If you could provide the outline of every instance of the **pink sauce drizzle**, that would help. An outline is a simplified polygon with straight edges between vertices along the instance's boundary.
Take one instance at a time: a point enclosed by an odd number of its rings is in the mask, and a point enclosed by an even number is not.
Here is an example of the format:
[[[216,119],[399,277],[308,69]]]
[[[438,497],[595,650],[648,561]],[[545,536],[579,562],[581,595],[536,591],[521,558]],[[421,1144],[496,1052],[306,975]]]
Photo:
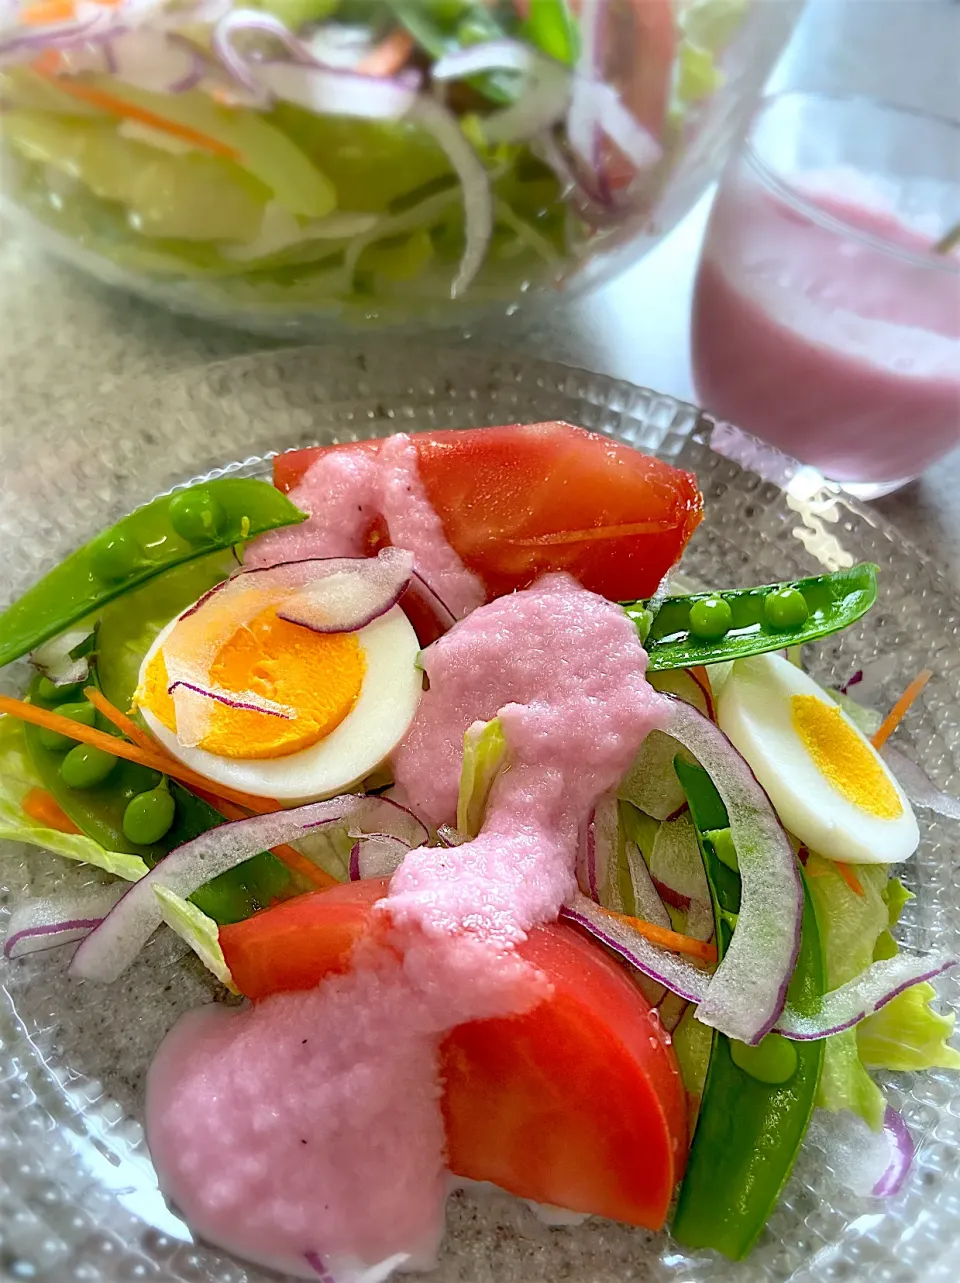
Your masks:
[[[435,822],[454,820],[464,731],[471,721],[501,716],[511,764],[495,783],[480,836],[455,848],[423,848],[409,853],[375,912],[389,916],[393,949],[366,945],[352,974],[328,980],[309,993],[279,995],[238,1012],[209,1008],[190,1013],[165,1040],[150,1071],[147,1134],[162,1186],[200,1235],[261,1263],[316,1279],[305,1254],[314,1252],[336,1279],[336,1261],[359,1258],[371,1265],[405,1252],[412,1267],[428,1267],[442,1234],[445,1180],[436,1051],[442,1032],[468,1020],[526,1010],[548,992],[546,978],[519,960],[514,948],[532,925],[554,919],[572,889],[579,833],[597,799],[625,775],[644,736],[661,722],[664,704],[644,679],[646,659],[633,626],[620,609],[558,574],[476,611],[427,651],[424,661],[431,685],[394,763],[398,781],[423,816]]]
[[[430,504],[419,474],[416,449],[407,433],[383,439],[376,452],[361,449],[329,452],[318,457],[290,493],[291,501],[312,515],[303,524],[266,534],[250,544],[245,553],[245,565],[255,567],[311,557],[366,556],[365,538],[379,516],[386,522],[392,544],[415,552],[416,569],[458,618],[485,602],[486,594],[480,579],[466,568],[445,537],[441,521]]]

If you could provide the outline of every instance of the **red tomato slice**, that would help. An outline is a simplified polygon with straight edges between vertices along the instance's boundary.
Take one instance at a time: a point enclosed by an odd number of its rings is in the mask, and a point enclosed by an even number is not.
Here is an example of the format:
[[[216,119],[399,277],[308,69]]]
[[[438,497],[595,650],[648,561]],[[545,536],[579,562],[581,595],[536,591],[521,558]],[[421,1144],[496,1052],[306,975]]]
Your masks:
[[[652,596],[667,570],[677,561],[702,516],[702,500],[693,475],[603,436],[561,422],[415,434],[421,478],[450,543],[467,566],[481,576],[491,598],[527,586],[543,573],[565,569],[589,589],[617,601]],[[278,456],[274,462],[276,485],[289,491],[319,454],[320,448]],[[367,441],[358,447],[342,446],[333,449],[376,447]]]
[[[445,1037],[440,1054],[449,1166],[456,1175],[493,1182],[520,1196],[655,1229],[661,1228],[687,1152],[686,1097],[669,1038],[644,997],[605,954],[567,925],[553,924],[534,929],[519,952],[552,980],[553,996],[522,1016],[463,1024]],[[354,883],[297,898],[220,931],[221,946],[239,990],[255,1000],[279,991],[313,987],[324,975],[346,971],[351,951],[366,929],[370,905],[386,893],[386,880]]]

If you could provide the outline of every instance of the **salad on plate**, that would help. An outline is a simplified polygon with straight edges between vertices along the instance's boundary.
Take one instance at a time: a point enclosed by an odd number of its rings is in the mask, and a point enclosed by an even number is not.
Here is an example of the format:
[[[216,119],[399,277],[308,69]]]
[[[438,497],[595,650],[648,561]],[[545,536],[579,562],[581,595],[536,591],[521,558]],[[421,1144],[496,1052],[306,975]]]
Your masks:
[[[478,305],[518,301],[532,289],[562,283],[599,249],[638,235],[690,141],[704,106],[724,83],[718,60],[744,21],[750,0],[263,0],[245,6],[231,0],[15,0],[0,6],[0,127],[8,201],[49,232],[48,242],[114,279],[145,282],[233,318],[248,311],[421,318],[457,299]]]
[[[33,671],[22,699],[0,696],[0,835],[103,871],[97,887],[18,901],[6,925],[6,961],[71,944],[70,975],[87,985],[113,985],[159,929],[177,933],[209,972],[210,1001],[181,1017],[159,1045],[146,1084],[146,1137],[162,1191],[199,1238],[269,1268],[328,1283],[368,1283],[435,1264],[451,1190],[495,1188],[524,1200],[552,1225],[598,1216],[670,1235],[683,1247],[745,1257],[765,1227],[809,1132],[849,1156],[845,1177],[860,1194],[896,1195],[910,1171],[914,1141],[871,1071],[960,1068],[931,980],[958,963],[948,952],[907,952],[894,934],[909,892],[893,869],[913,857],[921,837],[911,801],[954,816],[958,807],[888,742],[930,675],[922,672],[890,711],[854,702],[862,673],[833,691],[804,671],[804,648],[859,621],[877,599],[875,565],[752,588],[683,592],[678,563],[703,514],[695,476],[627,446],[561,422],[403,434],[276,455],[272,483],[231,473],[161,495],[77,549],[0,615],[0,665],[29,656]]]

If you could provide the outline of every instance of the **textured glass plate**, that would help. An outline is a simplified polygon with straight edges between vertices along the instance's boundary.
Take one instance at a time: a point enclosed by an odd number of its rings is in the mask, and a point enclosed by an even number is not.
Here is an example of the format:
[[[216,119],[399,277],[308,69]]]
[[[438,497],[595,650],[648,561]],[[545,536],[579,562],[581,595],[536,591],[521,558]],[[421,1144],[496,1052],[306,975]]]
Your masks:
[[[263,455],[309,442],[358,439],[400,430],[563,418],[613,435],[697,472],[708,512],[684,561],[684,570],[706,583],[733,585],[792,577],[871,558],[883,568],[880,602],[861,624],[813,649],[808,658],[817,677],[838,680],[877,655],[891,656],[886,703],[925,665],[936,673],[896,738],[942,788],[960,794],[960,604],[936,569],[872,513],[819,484],[818,478],[667,397],[555,364],[486,358],[466,350],[369,345],[353,348],[280,350],[208,368],[174,384],[142,379],[135,402],[101,402],[5,446],[0,491],[0,600],[10,599],[96,529],[170,486],[218,469],[266,474]],[[56,1283],[134,1283],[139,1280],[251,1283],[273,1277],[198,1244],[162,1204],[140,1127],[144,1069],[161,1036],[180,1012],[213,996],[204,972],[159,935],[121,983],[106,989],[66,981],[66,950],[0,968],[0,1277]],[[448,1235],[435,1283],[623,1283],[627,1280],[851,1281],[955,1283],[960,1271],[960,1076],[938,1072],[890,1076],[886,1086],[919,1144],[918,1163],[902,1195],[887,1202],[857,1199],[843,1190],[815,1147],[807,1146],[781,1203],[750,1260],[736,1266],[710,1254],[682,1255],[669,1240],[596,1220],[576,1229],[547,1229],[513,1201],[451,1200]],[[910,945],[960,947],[957,826],[922,815],[923,845],[903,876],[918,895],[905,912],[900,936]],[[57,884],[83,885],[94,875],[32,850],[0,843],[0,907]],[[948,978],[940,988],[946,1002],[960,1007],[960,984]],[[0,674],[6,690],[22,687],[22,666]]]

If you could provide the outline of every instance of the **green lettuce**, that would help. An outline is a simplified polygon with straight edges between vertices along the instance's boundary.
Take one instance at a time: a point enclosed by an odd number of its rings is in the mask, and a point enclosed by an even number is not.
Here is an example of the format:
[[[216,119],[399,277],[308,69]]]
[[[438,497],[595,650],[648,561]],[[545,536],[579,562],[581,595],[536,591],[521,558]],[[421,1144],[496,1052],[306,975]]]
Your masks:
[[[154,891],[165,923],[188,944],[212,974],[234,994],[239,992],[234,983],[219,942],[219,930],[216,922],[191,903],[164,886],[155,886]]]
[[[34,845],[69,859],[98,867],[111,874],[129,881],[136,881],[148,872],[145,862],[139,856],[107,850],[92,839],[80,834],[70,834],[49,828],[25,813],[22,808],[23,801],[30,789],[43,787],[29,759],[22,723],[8,716],[1,716],[0,721],[0,838]]]
[[[930,1004],[937,996],[934,987],[925,981],[907,989],[859,1025],[855,1031],[860,1058],[865,1065],[899,1071],[913,1071],[934,1068],[960,1069],[960,1052],[946,1044],[954,1032],[955,1015],[943,1015],[933,1010]]]
[[[476,721],[464,732],[464,749],[457,808],[457,829],[468,838],[475,838],[482,827],[488,798],[495,779],[505,764],[507,745],[499,718],[487,722]]]

